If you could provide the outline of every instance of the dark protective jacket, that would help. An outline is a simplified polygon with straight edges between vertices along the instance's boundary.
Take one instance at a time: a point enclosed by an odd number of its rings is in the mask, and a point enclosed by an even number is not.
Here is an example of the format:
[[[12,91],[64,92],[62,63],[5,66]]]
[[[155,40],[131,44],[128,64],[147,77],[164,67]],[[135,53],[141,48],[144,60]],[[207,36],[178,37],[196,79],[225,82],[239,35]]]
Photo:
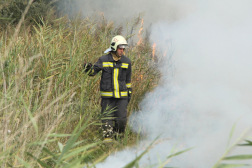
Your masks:
[[[109,53],[109,54],[101,56],[97,62],[94,65],[91,70],[89,74],[89,76],[93,76],[97,74],[98,72],[102,70],[102,74],[100,84],[101,97],[104,98],[127,98],[131,93],[131,63],[130,59],[123,55],[122,56],[120,60],[116,61],[113,58],[111,53]]]

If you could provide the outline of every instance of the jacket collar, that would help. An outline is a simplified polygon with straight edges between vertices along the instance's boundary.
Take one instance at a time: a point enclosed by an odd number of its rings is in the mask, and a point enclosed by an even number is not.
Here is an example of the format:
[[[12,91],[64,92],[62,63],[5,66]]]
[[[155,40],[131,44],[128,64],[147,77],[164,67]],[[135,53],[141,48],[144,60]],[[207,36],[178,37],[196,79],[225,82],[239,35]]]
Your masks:
[[[111,53],[110,52],[108,55],[108,61],[110,62],[117,62],[113,59],[113,57]],[[124,56],[123,54],[121,59],[117,61],[118,62],[120,63]]]

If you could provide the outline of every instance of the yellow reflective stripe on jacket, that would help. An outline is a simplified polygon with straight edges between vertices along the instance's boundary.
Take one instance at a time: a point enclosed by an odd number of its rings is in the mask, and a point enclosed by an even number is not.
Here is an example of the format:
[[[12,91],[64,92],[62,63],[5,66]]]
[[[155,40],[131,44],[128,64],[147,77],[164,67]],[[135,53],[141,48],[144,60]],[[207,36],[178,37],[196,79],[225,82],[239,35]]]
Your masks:
[[[127,88],[131,88],[131,83],[126,83]]]
[[[128,68],[129,64],[127,63],[122,63],[122,66],[120,67],[124,68]]]
[[[101,91],[101,96],[106,97],[106,96],[109,97],[113,97],[113,92],[109,92]],[[128,92],[127,91],[123,91],[121,92],[120,92],[122,97],[124,97],[128,96]]]
[[[109,92],[101,91],[101,96],[105,96],[112,97],[113,96],[113,92]]]
[[[102,65],[103,63],[103,67],[113,67],[113,62],[103,62]]]
[[[128,92],[126,90],[125,92],[121,92],[121,96],[128,96]]]
[[[115,68],[114,71],[114,94],[115,98],[120,98],[119,87],[118,77],[119,73],[119,69],[117,68]]]

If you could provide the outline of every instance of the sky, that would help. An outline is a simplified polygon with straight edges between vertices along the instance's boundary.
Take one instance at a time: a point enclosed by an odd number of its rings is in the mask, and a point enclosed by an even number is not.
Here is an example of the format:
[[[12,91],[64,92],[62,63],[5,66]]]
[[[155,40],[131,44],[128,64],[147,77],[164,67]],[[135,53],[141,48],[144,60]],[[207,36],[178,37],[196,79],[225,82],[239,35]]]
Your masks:
[[[161,83],[151,92],[146,94],[144,100],[140,103],[141,111],[135,111],[128,120],[132,130],[137,132],[141,129],[143,133],[147,134],[147,139],[141,141],[138,145],[116,153],[107,158],[104,162],[96,166],[105,168],[122,167],[131,161],[151,142],[158,136],[160,141],[140,160],[140,165],[143,166],[165,162],[167,157],[173,150],[178,151],[194,147],[188,152],[168,160],[166,166],[205,168],[212,167],[237,138],[251,139],[252,113],[252,65],[252,1],[248,0],[208,0],[159,0],[153,1],[147,0],[129,1],[113,0],[81,0],[75,0],[76,10],[80,10],[84,17],[95,15],[99,16],[102,12],[108,20],[124,24],[139,13],[144,13],[144,27],[149,28],[151,33],[150,37],[152,45],[156,42],[159,68],[162,74]],[[229,155],[252,153],[250,149],[244,147],[235,147]],[[229,143],[230,132],[234,128],[233,134]],[[245,161],[242,163],[251,163],[251,161]],[[245,130],[245,135],[241,136]]]

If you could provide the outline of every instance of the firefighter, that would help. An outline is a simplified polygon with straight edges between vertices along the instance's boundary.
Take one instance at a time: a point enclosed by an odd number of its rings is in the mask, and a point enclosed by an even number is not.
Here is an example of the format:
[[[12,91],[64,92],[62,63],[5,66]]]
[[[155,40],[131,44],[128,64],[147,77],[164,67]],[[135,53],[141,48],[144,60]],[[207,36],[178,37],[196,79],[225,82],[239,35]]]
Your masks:
[[[95,76],[99,71],[103,71],[102,72],[100,83],[101,103],[102,109],[101,111],[102,113],[110,111],[110,113],[105,115],[111,117],[110,119],[102,120],[103,125],[102,127],[104,140],[112,140],[112,138],[115,134],[123,135],[126,127],[127,119],[127,106],[130,100],[132,91],[131,84],[131,60],[124,55],[125,48],[128,46],[127,42],[123,36],[118,35],[112,38],[110,46],[104,53],[109,53],[106,55],[101,56],[95,64],[87,63],[84,64],[85,72],[90,76]]]

